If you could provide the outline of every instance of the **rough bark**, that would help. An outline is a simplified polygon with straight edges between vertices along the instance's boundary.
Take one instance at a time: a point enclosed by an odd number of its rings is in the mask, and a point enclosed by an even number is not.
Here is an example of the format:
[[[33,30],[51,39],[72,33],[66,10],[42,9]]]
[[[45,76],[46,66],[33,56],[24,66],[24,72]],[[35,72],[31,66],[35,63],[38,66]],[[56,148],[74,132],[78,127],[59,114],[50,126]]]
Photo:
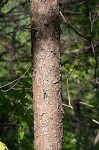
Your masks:
[[[31,0],[31,29],[32,27],[31,35],[32,43],[33,65],[33,90],[34,112],[34,149],[37,150],[62,150],[63,129],[62,120],[62,112],[61,93],[61,79],[60,68],[61,70],[60,61],[60,53],[59,38],[60,40],[59,32],[60,28],[59,27],[59,12],[57,0]]]

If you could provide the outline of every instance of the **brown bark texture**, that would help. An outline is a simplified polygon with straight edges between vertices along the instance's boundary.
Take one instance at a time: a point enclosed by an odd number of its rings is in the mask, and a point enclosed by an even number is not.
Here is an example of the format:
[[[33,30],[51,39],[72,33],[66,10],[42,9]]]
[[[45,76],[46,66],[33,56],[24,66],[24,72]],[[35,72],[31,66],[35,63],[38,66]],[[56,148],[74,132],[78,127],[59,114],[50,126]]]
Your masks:
[[[31,0],[31,36],[32,44],[33,66],[33,87],[34,117],[34,149],[37,150],[62,150],[63,134],[62,113],[61,92],[61,79],[60,68],[61,70],[60,61],[60,49],[59,42],[60,38],[59,15],[59,10],[57,0]]]

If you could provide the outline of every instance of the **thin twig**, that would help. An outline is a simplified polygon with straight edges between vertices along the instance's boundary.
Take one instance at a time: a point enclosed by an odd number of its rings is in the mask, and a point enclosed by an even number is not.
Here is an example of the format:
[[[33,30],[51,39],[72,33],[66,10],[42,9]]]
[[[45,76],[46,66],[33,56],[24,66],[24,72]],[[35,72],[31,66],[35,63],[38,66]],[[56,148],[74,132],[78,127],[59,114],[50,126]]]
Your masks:
[[[97,82],[97,74],[98,62],[97,57],[95,51],[95,47],[94,49],[95,45],[94,47],[93,42],[91,42],[91,46],[94,56],[95,61],[95,65],[94,72],[95,82]]]
[[[76,65],[74,65],[73,68],[68,75],[67,78],[69,78],[73,72],[76,67]]]
[[[72,109],[74,108],[70,106],[63,103],[62,104],[63,106],[68,107]]]
[[[94,15],[93,22],[94,23],[96,21],[99,16],[99,12],[98,12]]]
[[[70,94],[69,90],[68,79],[68,77],[66,81],[68,81],[66,83],[67,89],[68,101],[68,105],[63,103],[61,104],[64,106],[72,109],[73,111],[73,108],[71,104]]]
[[[70,95],[68,82],[68,78],[67,78],[66,82],[67,80],[66,84],[67,82],[67,89],[68,99],[68,103],[70,107],[72,107],[71,102]]]
[[[90,107],[94,107],[94,106],[83,102],[79,102],[80,104],[85,105]]]
[[[11,88],[12,90],[14,86],[15,87],[20,80],[29,70],[31,66],[31,64],[26,71],[25,70],[24,74],[17,79],[7,84],[0,87],[1,88],[6,87],[6,86],[11,84],[15,82],[15,81],[17,82],[8,89],[6,90],[1,90],[2,92],[6,92],[11,90]]]
[[[99,125],[99,122],[97,120],[93,119],[92,120],[92,121]]]
[[[97,82],[97,74],[98,62],[97,57],[95,51],[95,47],[93,43],[93,39],[92,35],[93,29],[93,24],[97,18],[98,17],[98,13],[96,17],[95,16],[93,20],[92,15],[92,14],[93,13],[89,12],[89,16],[91,29],[90,30],[91,34],[91,38],[90,43],[91,47],[94,57],[95,61],[94,74],[95,82]]]
[[[90,41],[88,38],[83,35],[72,26],[66,19],[63,15],[61,11],[59,12],[61,17],[63,18],[64,22],[70,26],[71,28],[72,29],[79,35],[85,39],[89,41]]]
[[[68,101],[68,105],[64,104],[62,105],[68,107],[72,109],[74,108],[72,107],[71,102],[70,95],[68,83],[68,79],[67,77],[67,81],[66,79],[67,83],[66,81],[67,89]]]

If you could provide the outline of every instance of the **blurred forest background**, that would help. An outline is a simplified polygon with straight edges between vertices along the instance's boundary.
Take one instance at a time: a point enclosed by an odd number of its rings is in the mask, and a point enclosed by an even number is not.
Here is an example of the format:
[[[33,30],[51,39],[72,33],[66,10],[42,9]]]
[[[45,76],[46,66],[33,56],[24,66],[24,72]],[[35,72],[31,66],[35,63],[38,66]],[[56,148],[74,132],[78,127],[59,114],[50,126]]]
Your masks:
[[[62,96],[64,115],[64,150],[99,150],[99,65],[99,0],[65,0],[60,2],[60,20],[61,34],[60,38],[61,46],[61,54],[62,76]],[[0,69],[0,135],[0,141],[4,142],[8,146],[9,150],[33,150],[33,122],[32,99],[32,65],[31,47],[30,4],[30,0],[0,0]]]

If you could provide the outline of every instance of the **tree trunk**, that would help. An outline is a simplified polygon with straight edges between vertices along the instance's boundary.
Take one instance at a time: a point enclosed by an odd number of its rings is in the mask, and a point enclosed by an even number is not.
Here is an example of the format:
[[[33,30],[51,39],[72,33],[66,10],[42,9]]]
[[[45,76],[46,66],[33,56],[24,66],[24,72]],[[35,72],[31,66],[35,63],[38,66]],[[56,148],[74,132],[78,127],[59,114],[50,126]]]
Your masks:
[[[32,43],[33,65],[33,89],[34,111],[34,149],[37,150],[62,150],[63,129],[62,118],[62,112],[61,93],[61,79],[60,68],[61,70],[60,61],[60,50],[59,43],[60,37],[59,33],[60,29],[59,24],[59,10],[57,0],[31,0],[31,35]]]

